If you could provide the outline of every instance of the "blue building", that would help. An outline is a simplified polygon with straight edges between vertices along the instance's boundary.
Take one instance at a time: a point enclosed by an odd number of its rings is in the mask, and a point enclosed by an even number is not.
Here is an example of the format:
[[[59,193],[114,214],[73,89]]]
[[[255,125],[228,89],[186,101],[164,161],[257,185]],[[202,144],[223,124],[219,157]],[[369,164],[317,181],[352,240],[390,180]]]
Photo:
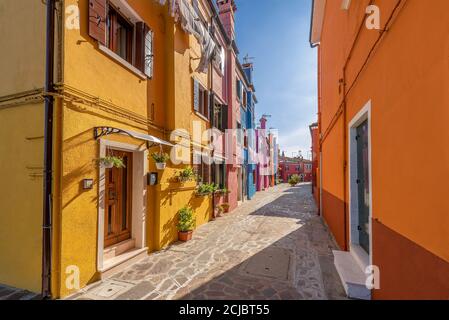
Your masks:
[[[256,172],[257,168],[256,155],[256,136],[255,131],[256,127],[255,122],[256,117],[255,110],[257,99],[255,93],[255,88],[253,82],[253,63],[245,63],[242,67],[249,83],[246,93],[247,97],[247,103],[245,113],[246,141],[245,162],[247,177],[247,195],[248,199],[252,199],[256,193],[257,176]]]

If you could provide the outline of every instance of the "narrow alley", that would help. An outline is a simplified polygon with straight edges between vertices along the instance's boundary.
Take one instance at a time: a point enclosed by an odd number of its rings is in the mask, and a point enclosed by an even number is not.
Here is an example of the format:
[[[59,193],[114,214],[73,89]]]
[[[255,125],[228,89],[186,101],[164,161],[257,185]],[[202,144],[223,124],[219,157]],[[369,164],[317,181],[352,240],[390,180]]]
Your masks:
[[[305,299],[345,299],[345,294],[334,266],[332,252],[336,246],[323,222],[316,214],[316,207],[312,197],[310,184],[302,184],[293,188],[282,185],[257,194],[254,200],[245,203],[236,211],[199,228],[195,233],[192,241],[185,243],[177,243],[163,251],[151,255],[120,273],[102,282],[87,287],[81,292],[68,298],[79,300],[161,300],[186,299],[190,300],[211,299],[225,300],[280,299],[284,300]]]

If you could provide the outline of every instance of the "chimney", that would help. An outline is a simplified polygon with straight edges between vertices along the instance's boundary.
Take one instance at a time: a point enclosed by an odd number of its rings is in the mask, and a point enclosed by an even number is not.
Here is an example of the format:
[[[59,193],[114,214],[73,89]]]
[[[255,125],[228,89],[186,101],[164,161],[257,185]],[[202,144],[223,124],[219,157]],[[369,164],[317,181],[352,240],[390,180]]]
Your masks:
[[[260,120],[261,125],[261,129],[266,129],[266,127],[267,119],[264,117],[263,116]]]
[[[219,14],[221,22],[223,25],[228,37],[232,40],[235,40],[235,13],[237,10],[237,8],[234,0],[217,0],[217,5],[219,10]]]

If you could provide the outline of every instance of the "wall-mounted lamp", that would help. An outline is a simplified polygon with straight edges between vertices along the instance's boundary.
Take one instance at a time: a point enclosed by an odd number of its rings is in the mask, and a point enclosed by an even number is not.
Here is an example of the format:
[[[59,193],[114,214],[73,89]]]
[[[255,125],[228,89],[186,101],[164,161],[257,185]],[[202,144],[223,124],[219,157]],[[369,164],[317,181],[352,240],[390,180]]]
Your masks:
[[[83,189],[85,190],[89,190],[93,189],[94,181],[93,179],[85,179],[82,181]]]
[[[147,185],[149,186],[153,186],[157,185],[158,181],[158,173],[156,172],[152,172],[147,174]]]

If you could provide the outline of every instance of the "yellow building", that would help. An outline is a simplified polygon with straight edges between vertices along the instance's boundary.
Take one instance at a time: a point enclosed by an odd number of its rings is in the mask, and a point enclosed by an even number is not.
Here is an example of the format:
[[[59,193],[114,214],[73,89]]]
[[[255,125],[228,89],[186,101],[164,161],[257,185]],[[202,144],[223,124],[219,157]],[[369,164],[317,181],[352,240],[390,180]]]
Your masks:
[[[160,151],[171,152],[171,143],[185,146],[174,148],[172,155],[174,161],[176,154],[189,162],[193,159],[191,150],[207,151],[206,143],[200,139],[192,143],[195,128],[209,129],[208,91],[211,86],[210,70],[213,66],[209,62],[197,73],[198,65],[204,62],[205,50],[187,28],[174,20],[168,5],[160,5],[158,1],[120,0],[68,0],[57,2],[55,12],[54,91],[44,92],[46,63],[45,56],[46,8],[43,2],[32,0],[2,2],[0,13],[0,46],[10,50],[2,52],[0,86],[0,175],[3,181],[0,194],[0,283],[40,293],[48,279],[42,276],[43,236],[42,219],[43,215],[44,129],[44,97],[54,97],[52,153],[51,236],[51,290],[43,292],[55,298],[66,296],[177,240],[177,211],[187,205],[194,207],[198,226],[209,221],[213,215],[212,198],[195,196],[196,182],[179,183],[175,178],[189,163],[174,164],[170,162],[164,171],[158,171],[149,154]],[[210,1],[181,1],[181,22],[187,9],[200,15],[205,26],[214,13]],[[121,157],[126,167],[120,169],[99,165],[99,160],[107,156]],[[195,168],[206,181],[210,179],[210,167],[201,165]],[[157,184],[150,185],[149,173],[157,173]]]

